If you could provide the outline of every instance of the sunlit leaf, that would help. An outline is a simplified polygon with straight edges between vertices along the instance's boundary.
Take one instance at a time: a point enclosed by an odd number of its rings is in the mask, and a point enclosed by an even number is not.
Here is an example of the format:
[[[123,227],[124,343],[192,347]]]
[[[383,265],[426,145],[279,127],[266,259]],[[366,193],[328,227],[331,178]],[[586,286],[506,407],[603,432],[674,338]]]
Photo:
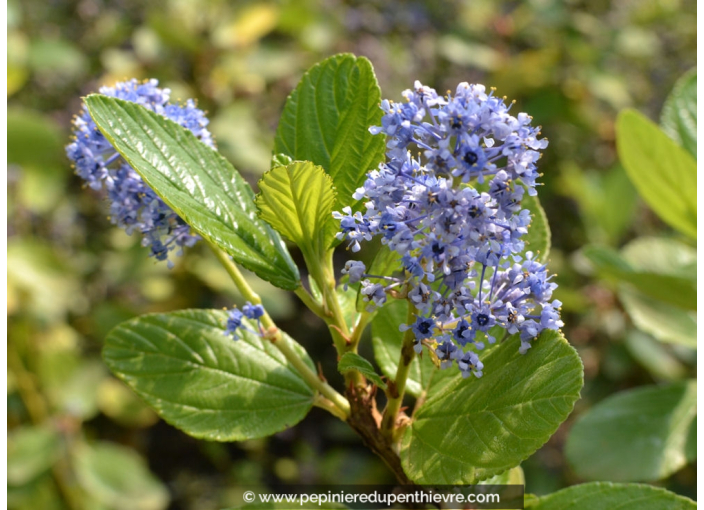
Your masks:
[[[277,233],[257,216],[253,192],[235,169],[214,150],[202,143],[187,129],[168,119],[134,103],[100,95],[92,95],[84,99],[92,117],[106,137],[130,164],[176,213],[200,234],[227,252],[234,260],[277,286],[291,290],[299,285],[298,270]]]
[[[622,163],[641,196],[656,213],[667,223],[689,237],[696,238],[697,205],[696,188],[696,162],[689,153],[666,135],[655,124],[640,113],[631,109],[626,109],[619,114],[616,125],[618,153]]]
[[[309,162],[296,161],[286,166],[276,167],[266,173],[259,182],[260,193],[256,197],[255,202],[259,210],[259,216],[287,238],[301,248],[306,257],[312,257],[312,260],[320,260],[331,242],[334,235],[325,226],[333,220],[332,213],[335,201],[335,193],[331,179],[321,167]]]
[[[224,328],[227,318],[226,312],[211,310],[184,310],[167,314],[145,315],[120,325],[113,330],[106,340],[103,356],[110,369],[133,389],[165,420],[194,437],[219,441],[235,441],[267,436],[293,426],[307,414],[313,402],[313,391],[272,344],[244,330],[239,341],[225,335]],[[314,365],[300,346],[293,344],[312,369]],[[294,342],[286,337],[281,341]]]
[[[430,484],[472,483],[500,473],[517,465],[544,444],[571,412],[583,384],[582,363],[576,352],[558,332],[546,330],[534,341],[531,349],[524,356],[518,352],[519,338],[513,337],[480,358],[484,364],[484,377],[464,379],[458,374],[438,392],[434,393],[414,414],[413,420],[403,436],[401,458],[405,472],[415,483]]]

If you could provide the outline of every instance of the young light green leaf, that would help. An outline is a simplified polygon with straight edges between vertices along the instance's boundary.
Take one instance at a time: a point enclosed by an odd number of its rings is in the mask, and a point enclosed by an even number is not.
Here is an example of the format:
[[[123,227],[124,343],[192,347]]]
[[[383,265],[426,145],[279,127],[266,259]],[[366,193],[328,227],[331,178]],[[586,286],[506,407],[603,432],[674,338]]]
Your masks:
[[[353,370],[357,370],[364,376],[380,388],[385,390],[388,386],[386,384],[376,372],[371,363],[367,360],[355,353],[347,352],[342,357],[338,363],[338,370],[343,374]]]
[[[170,497],[167,489],[150,471],[145,461],[132,449],[107,442],[100,442],[94,445],[80,444],[74,458],[74,467],[77,479],[81,487],[98,502],[113,509],[162,510],[168,506]]]
[[[335,193],[330,176],[326,174],[323,168],[307,161],[297,161],[285,166],[278,167],[266,172],[259,182],[260,193],[255,198],[260,218],[266,221],[280,233],[296,244],[307,257],[314,257],[316,261],[322,256],[332,240],[329,229],[325,225],[333,220],[332,213],[335,201]]]
[[[399,329],[399,325],[406,322],[407,310],[407,300],[393,300],[378,311],[376,316],[372,322],[372,340],[375,359],[384,374],[391,378],[395,377],[403,343],[403,334]],[[440,387],[444,382],[451,381],[458,373],[450,369],[442,370],[436,367],[425,351],[422,356],[417,356],[412,362],[407,381],[406,392],[417,397],[432,384],[434,390]]]
[[[684,234],[696,239],[697,204],[696,199],[696,161],[681,147],[666,135],[651,121],[635,110],[627,109],[619,114],[616,125],[617,146],[620,159],[632,181],[645,201],[664,221]]]
[[[666,101],[661,116],[661,125],[663,129],[669,136],[683,147],[696,159],[697,137],[697,70],[693,68],[680,77]]]
[[[291,290],[300,285],[298,270],[277,233],[257,216],[253,192],[235,169],[216,151],[202,143],[188,130],[168,119],[134,103],[99,95],[91,95],[84,100],[94,120],[109,141],[127,161],[169,206],[198,233],[227,252],[236,262],[277,286]]]
[[[696,414],[696,381],[690,380],[659,386],[642,387],[612,395],[582,415],[572,428],[566,444],[566,455],[575,472],[582,478],[590,480],[603,479],[618,481],[655,481],[666,477],[683,467],[687,463],[685,448],[690,425]]]
[[[272,158],[270,166],[270,170],[281,166],[286,166],[290,164],[294,161],[291,157],[285,154],[275,154]]]
[[[484,366],[484,377],[464,379],[459,375],[428,399],[415,415],[402,440],[401,460],[406,473],[414,482],[422,484],[448,484],[471,483],[496,475],[517,465],[544,444],[571,412],[583,383],[582,363],[576,352],[558,332],[545,330],[533,343],[533,347],[524,356],[518,352],[519,340],[516,336],[489,351],[482,359]]]
[[[538,261],[546,262],[549,255],[551,244],[551,234],[546,214],[539,201],[538,196],[530,196],[526,193],[522,201],[522,207],[530,211],[532,218],[531,224],[528,228],[528,233],[522,238],[525,242],[525,250],[535,253]]]
[[[172,313],[145,315],[117,326],[109,335],[103,350],[103,356],[110,369],[142,397],[165,420],[194,437],[219,441],[236,441],[267,436],[293,426],[306,415],[312,404],[314,393],[283,356],[271,343],[245,331],[237,342],[224,334],[227,315],[224,311],[208,310],[184,310]],[[283,341],[292,342],[312,369],[314,365],[303,349],[285,336]]]
[[[310,68],[304,75],[296,88],[287,99],[275,137],[274,154],[286,154],[294,160],[307,160],[323,167],[332,178],[338,194],[335,210],[340,210],[345,206],[352,206],[356,202],[352,196],[356,189],[363,184],[366,172],[375,167],[383,160],[385,147],[384,137],[371,135],[367,129],[373,125],[380,125],[382,113],[380,108],[381,94],[371,63],[365,57],[356,57],[351,54],[339,54],[326,59]],[[334,221],[329,228],[333,231]]]
[[[532,510],[584,510],[607,509],[632,510],[694,510],[697,506],[694,501],[661,488],[643,484],[624,484],[605,482],[593,482],[573,486],[539,498],[531,499],[525,508]]]

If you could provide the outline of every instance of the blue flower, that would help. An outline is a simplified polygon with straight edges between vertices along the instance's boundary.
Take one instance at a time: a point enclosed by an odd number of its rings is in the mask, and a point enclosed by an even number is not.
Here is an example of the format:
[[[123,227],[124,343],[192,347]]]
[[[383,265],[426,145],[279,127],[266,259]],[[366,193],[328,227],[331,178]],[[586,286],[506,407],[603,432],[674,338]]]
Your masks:
[[[130,234],[136,231],[142,234],[142,245],[151,249],[150,255],[159,260],[167,260],[170,268],[174,263],[168,259],[171,252],[178,247],[177,254],[181,254],[183,248],[192,246],[201,238],[191,233],[190,227],[147,186],[136,172],[120,155],[98,129],[84,105],[81,114],[73,119],[74,140],[65,150],[79,176],[84,179],[89,187],[96,190],[105,190],[110,202],[110,220]],[[180,105],[169,103],[170,90],[158,88],[157,79],[140,82],[133,79],[117,84],[113,87],[102,87],[99,93],[139,104],[174,121],[193,132],[204,144],[214,147],[212,137],[206,127],[208,122],[204,112],[197,108],[191,99]]]
[[[478,378],[482,377],[483,373],[483,364],[478,358],[477,354],[471,351],[467,351],[466,353],[457,359],[457,363],[463,377],[465,378],[472,374],[473,374]]]
[[[243,322],[244,316],[243,312],[235,308],[228,312],[228,317],[226,325],[226,333],[231,336],[236,340],[238,340],[237,330],[243,327]]]
[[[228,317],[226,325],[226,333],[231,336],[236,340],[240,338],[237,334],[238,330],[242,330],[261,337],[262,335],[260,323],[260,319],[266,312],[261,304],[252,305],[248,300],[241,310],[234,308],[228,312]],[[255,320],[257,321],[258,331],[255,331],[244,322],[244,319]]]
[[[510,105],[481,85],[459,84],[454,95],[440,96],[433,89],[418,83],[403,93],[406,103],[382,102],[382,125],[370,128],[370,133],[387,135],[387,160],[369,172],[363,186],[355,191],[353,198],[364,201],[363,214],[348,207],[332,214],[340,221],[339,240],[347,240],[352,251],[359,251],[362,242],[378,236],[383,244],[400,255],[404,276],[363,275],[361,267],[349,264],[343,272],[362,280],[362,294],[370,309],[384,304],[388,293],[404,294],[420,315],[414,324],[401,327],[414,330],[414,347],[419,353],[424,339],[436,338],[435,352],[444,364],[455,362],[464,376],[482,374],[483,367],[474,351],[484,348],[483,340],[496,342],[491,330],[498,327],[521,337],[520,352],[526,352],[534,338],[545,329],[558,329],[563,325],[559,315],[559,302],[550,300],[556,285],[544,266],[529,252],[524,255],[524,239],[531,221],[530,211],[522,206],[523,197],[536,194],[538,172],[536,164],[548,141],[539,138],[539,128],[531,126],[531,117],[523,113],[513,116]],[[383,283],[371,283],[371,278],[383,279]]]
[[[249,319],[255,320],[259,320],[263,316],[265,312],[263,307],[261,304],[253,305],[248,301],[242,309],[243,314]]]
[[[364,263],[360,261],[351,260],[346,262],[345,267],[341,272],[348,275],[348,284],[354,284],[360,282],[365,275],[366,267]]]

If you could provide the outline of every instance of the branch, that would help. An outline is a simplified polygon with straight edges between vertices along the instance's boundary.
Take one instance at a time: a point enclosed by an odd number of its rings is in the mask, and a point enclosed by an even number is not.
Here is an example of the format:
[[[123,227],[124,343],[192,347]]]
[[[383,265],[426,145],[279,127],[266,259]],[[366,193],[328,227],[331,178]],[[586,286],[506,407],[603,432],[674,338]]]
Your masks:
[[[414,343],[414,332],[409,328],[405,333],[396,375],[393,381],[389,386],[387,405],[382,419],[381,428],[382,433],[390,440],[393,438],[393,433],[397,420],[397,416],[403,400],[408,376],[410,370],[410,366],[415,356]],[[410,299],[408,303],[407,324],[411,324],[413,320],[414,307]]]
[[[325,397],[338,408],[339,412],[335,415],[339,417],[344,416],[349,416],[350,406],[346,398],[325,382],[321,380],[315,372],[309,367],[292,347],[288,340],[276,326],[266,310],[261,319],[264,329],[270,331],[268,337],[272,343],[294,367],[307,383]],[[253,304],[261,304],[261,298],[253,291],[236,265],[226,254],[212,243],[208,243],[218,259],[225,268],[243,297]]]

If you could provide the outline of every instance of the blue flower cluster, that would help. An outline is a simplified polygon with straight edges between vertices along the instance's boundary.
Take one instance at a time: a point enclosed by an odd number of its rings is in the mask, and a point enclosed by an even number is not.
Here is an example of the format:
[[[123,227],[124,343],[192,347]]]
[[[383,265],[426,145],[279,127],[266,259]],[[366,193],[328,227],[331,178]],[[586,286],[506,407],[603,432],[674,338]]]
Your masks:
[[[253,306],[249,301],[242,308],[241,310],[234,308],[228,312],[228,317],[226,325],[226,334],[231,336],[236,340],[240,339],[237,333],[238,330],[244,330],[261,337],[261,325],[260,320],[265,312],[263,306],[259,304]],[[244,318],[257,321],[258,331],[254,331],[243,322]]]
[[[168,260],[170,250],[180,247],[177,253],[181,255],[183,247],[193,246],[201,237],[191,234],[190,228],[170,207],[166,205],[121,156],[99,130],[84,105],[80,115],[73,118],[74,141],[66,148],[68,157],[72,161],[77,174],[86,181],[87,185],[96,190],[105,189],[110,202],[110,222],[124,228],[129,235],[138,230],[143,236],[142,245],[150,247],[152,256],[159,260]],[[189,100],[183,105],[169,104],[170,90],[158,88],[158,81],[153,79],[141,83],[133,79],[125,82],[118,83],[113,87],[101,87],[99,93],[139,104],[174,121],[192,131],[201,141],[210,146],[214,146],[211,134],[206,128],[208,121],[204,112],[196,107],[193,101]],[[173,264],[170,259],[167,264],[172,268]]]
[[[403,92],[406,102],[399,104],[386,100],[381,105],[384,112],[381,126],[370,128],[371,133],[387,135],[387,162],[369,172],[364,186],[356,191],[354,198],[365,201],[364,214],[347,208],[333,215],[342,222],[338,238],[347,240],[353,252],[360,250],[360,242],[381,236],[381,242],[400,255],[405,276],[368,275],[363,263],[350,260],[343,271],[352,283],[361,282],[361,292],[370,309],[384,304],[389,293],[408,297],[418,313],[414,324],[401,325],[401,330],[413,330],[416,351],[420,353],[424,344],[434,349],[444,368],[456,362],[463,375],[481,377],[483,366],[475,351],[485,348],[482,339],[494,344],[492,329],[498,326],[511,334],[520,334],[520,353],[525,353],[533,340],[543,329],[558,329],[563,325],[559,316],[560,301],[550,299],[555,288],[544,264],[539,263],[531,252],[524,253],[523,238],[532,219],[529,211],[520,207],[524,194],[535,195],[539,150],[547,147],[547,140],[538,138],[539,128],[531,127],[531,117],[521,112],[514,118],[503,100],[486,91],[483,85],[460,84],[454,95],[439,96],[435,90],[416,82],[414,89]]]

